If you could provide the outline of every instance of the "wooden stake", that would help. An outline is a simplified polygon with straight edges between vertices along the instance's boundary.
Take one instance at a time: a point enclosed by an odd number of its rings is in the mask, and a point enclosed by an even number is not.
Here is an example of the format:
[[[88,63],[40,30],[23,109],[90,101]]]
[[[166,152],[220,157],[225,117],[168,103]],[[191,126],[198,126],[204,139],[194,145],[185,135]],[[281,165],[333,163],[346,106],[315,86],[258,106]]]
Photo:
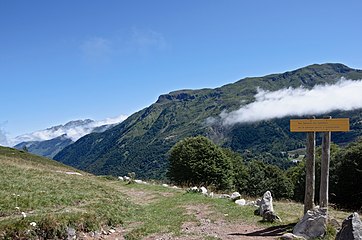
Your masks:
[[[306,177],[305,188],[304,209],[304,213],[305,213],[309,210],[313,209],[314,205],[315,189],[315,132],[308,132],[307,134],[306,155],[307,153],[306,164]]]
[[[328,206],[329,183],[329,175],[330,155],[330,154],[331,132],[325,132],[323,133],[322,144],[322,150],[321,167],[321,171],[320,192],[320,207],[327,208]],[[331,118],[330,116],[329,119]]]

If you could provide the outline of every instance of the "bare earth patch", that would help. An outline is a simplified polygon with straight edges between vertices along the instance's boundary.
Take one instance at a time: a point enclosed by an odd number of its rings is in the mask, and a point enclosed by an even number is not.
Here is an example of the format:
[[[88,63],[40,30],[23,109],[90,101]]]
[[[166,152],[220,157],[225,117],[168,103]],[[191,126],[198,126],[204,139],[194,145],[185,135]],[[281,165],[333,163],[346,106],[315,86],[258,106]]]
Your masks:
[[[206,205],[199,204],[197,205],[189,206],[185,207],[188,214],[196,216],[197,222],[187,222],[182,225],[182,236],[174,236],[170,234],[163,234],[155,235],[143,238],[147,240],[192,240],[208,238],[211,239],[238,239],[261,240],[276,239],[281,236],[285,229],[282,227],[273,227],[264,229],[254,225],[247,224],[242,221],[233,222],[229,222],[221,217],[220,219],[215,220],[211,220],[208,216],[215,213]]]
[[[274,239],[278,237],[278,235],[265,229],[263,229],[254,225],[247,224],[241,220],[236,222],[232,222],[226,221],[223,217],[219,216],[219,219],[215,220],[209,219],[208,216],[214,212],[209,210],[209,206],[205,205],[195,205],[186,207],[188,213],[193,212],[199,222],[197,223],[192,222],[184,223],[182,227],[182,231],[189,235],[206,236],[212,237],[216,239]]]
[[[171,197],[175,194],[172,192],[162,192],[148,191],[143,189],[131,188],[126,187],[122,185],[117,185],[116,189],[123,194],[124,194],[128,197],[130,201],[136,204],[143,205],[149,204],[159,200],[159,197]]]
[[[185,210],[187,214],[195,216],[196,220],[195,222],[187,222],[183,223],[180,236],[175,236],[170,233],[160,233],[144,237],[143,240],[187,240],[210,239],[238,239],[261,240],[276,239],[282,235],[289,226],[280,226],[264,228],[241,221],[231,222],[226,220],[224,215],[218,213],[213,211],[210,206],[203,204],[196,204],[189,206],[185,206]],[[94,233],[83,233],[77,235],[79,239],[89,240],[98,239],[119,240],[123,240],[125,235],[133,229],[132,224],[125,228],[121,227],[115,228],[110,231],[106,230]],[[120,189],[120,191],[129,196],[134,203],[143,205],[151,203],[157,200],[160,196],[169,197],[174,193],[164,192],[157,193],[134,189]],[[138,223],[137,226],[142,223]]]

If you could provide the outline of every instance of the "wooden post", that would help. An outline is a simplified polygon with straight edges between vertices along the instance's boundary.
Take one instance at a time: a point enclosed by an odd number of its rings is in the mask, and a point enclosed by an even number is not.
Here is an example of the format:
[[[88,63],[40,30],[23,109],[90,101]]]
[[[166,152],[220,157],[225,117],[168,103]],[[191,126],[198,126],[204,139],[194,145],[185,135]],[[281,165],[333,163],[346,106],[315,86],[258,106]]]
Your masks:
[[[322,151],[321,166],[321,170],[320,191],[320,207],[327,208],[328,206],[329,183],[329,175],[330,155],[330,148],[331,136],[331,132],[325,132],[323,133],[322,144]],[[331,119],[331,116],[327,118]]]
[[[305,188],[304,209],[304,213],[305,213],[309,210],[313,209],[314,205],[315,187],[315,132],[308,132],[307,134],[306,155],[307,153],[306,162],[306,177]]]

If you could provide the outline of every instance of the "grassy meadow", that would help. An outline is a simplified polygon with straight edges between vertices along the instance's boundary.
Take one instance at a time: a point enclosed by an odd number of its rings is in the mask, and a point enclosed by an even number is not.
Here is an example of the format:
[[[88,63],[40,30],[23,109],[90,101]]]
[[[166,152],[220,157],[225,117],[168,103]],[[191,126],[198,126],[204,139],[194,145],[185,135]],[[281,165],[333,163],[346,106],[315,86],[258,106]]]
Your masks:
[[[188,193],[184,190],[152,184],[129,184],[120,181],[113,177],[96,176],[77,170],[54,161],[9,148],[0,147],[0,239],[66,239],[69,228],[76,230],[77,235],[80,239],[91,236],[95,232],[101,233],[113,229],[124,239],[154,239],[158,236],[167,236],[171,239],[224,239],[228,232],[241,232],[240,227],[262,229],[284,227],[283,232],[291,230],[292,226],[303,214],[303,205],[288,201],[279,201],[274,203],[274,208],[277,214],[282,218],[283,222],[266,223],[260,222],[261,218],[253,214],[255,207],[251,206],[240,207],[226,199],[211,198],[205,197],[200,194]],[[349,213],[331,210],[331,215],[339,220],[345,218]],[[223,230],[217,230],[222,224]],[[278,238],[277,234],[271,238]]]

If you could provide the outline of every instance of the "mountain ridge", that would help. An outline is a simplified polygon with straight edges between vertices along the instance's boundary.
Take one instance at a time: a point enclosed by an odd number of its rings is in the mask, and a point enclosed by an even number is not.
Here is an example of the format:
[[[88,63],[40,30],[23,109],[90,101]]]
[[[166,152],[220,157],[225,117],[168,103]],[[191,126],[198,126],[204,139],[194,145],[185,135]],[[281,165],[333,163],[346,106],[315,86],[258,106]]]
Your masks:
[[[282,150],[296,148],[302,146],[304,140],[303,135],[290,133],[288,128],[289,122],[284,118],[245,124],[238,124],[227,128],[219,124],[207,124],[207,118],[219,116],[224,110],[230,112],[254,101],[259,88],[274,91],[288,87],[297,88],[301,86],[310,89],[317,85],[333,84],[343,77],[349,79],[362,79],[362,71],[349,68],[342,64],[316,64],[279,74],[272,74],[261,77],[249,77],[214,89],[208,88],[193,90],[188,89],[175,91],[160,95],[156,102],[132,115],[119,125],[102,133],[95,133],[85,136],[56,155],[55,159],[69,165],[97,174],[104,174],[119,175],[134,171],[140,178],[164,178],[167,167],[167,152],[176,142],[188,136],[203,135],[208,137],[216,143],[245,155],[246,150],[260,154],[263,153],[260,158],[273,163],[280,161],[279,155]],[[360,117],[360,111],[356,111],[355,115]],[[334,113],[341,116],[340,112]],[[270,142],[264,139],[269,138]]]
[[[20,150],[25,149],[31,153],[50,158],[52,158],[63,149],[73,143],[81,137],[92,132],[103,132],[110,128],[111,128],[118,124],[118,119],[116,118],[109,121],[107,120],[97,121],[89,119],[80,120],[76,120],[70,121],[66,123],[50,127],[43,130],[39,130],[29,134],[24,134],[16,137],[14,141],[21,141],[13,147]]]

